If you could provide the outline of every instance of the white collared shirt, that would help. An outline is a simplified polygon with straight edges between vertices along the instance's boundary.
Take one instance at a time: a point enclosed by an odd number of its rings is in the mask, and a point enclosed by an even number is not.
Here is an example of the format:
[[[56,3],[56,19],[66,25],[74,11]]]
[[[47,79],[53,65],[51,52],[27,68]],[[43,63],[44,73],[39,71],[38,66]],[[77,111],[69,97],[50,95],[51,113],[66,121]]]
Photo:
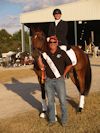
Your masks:
[[[62,20],[60,18],[59,20],[55,20],[55,24],[57,27],[58,23]]]

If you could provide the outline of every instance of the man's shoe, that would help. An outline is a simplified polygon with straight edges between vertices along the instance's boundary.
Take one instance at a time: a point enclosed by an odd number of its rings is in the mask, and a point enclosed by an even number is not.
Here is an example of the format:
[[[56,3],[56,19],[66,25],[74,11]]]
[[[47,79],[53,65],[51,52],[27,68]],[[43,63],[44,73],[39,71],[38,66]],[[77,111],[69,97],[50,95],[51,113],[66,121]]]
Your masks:
[[[66,127],[67,126],[66,123],[61,123],[62,127]]]
[[[55,125],[55,122],[50,122],[49,121],[48,126],[50,126],[50,127]]]

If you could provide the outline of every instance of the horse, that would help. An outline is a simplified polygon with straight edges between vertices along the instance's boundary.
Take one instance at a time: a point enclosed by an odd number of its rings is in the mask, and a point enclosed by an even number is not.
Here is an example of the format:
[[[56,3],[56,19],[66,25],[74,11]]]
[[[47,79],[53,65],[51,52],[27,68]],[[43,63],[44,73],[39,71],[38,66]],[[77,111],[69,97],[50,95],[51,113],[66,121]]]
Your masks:
[[[88,55],[81,49],[77,46],[73,46],[75,45],[71,46],[71,50],[73,50],[75,54],[77,61],[77,63],[73,65],[72,69],[70,70],[69,75],[72,81],[76,86],[78,90],[80,95],[80,99],[79,104],[77,111],[80,112],[81,112],[84,107],[84,97],[88,95],[90,90],[91,85],[91,81],[92,77],[90,61]],[[47,48],[48,48],[48,44],[46,38],[46,37],[43,31],[39,30],[33,32],[32,41],[33,48],[36,50],[33,51],[33,55],[34,55],[35,52],[35,54],[34,59],[36,60],[35,63],[34,69],[36,73],[38,76],[39,82],[41,87],[42,103],[42,113],[45,113],[47,108],[46,107],[45,99],[46,99],[44,84],[44,83],[41,82],[42,78],[42,72],[39,67],[39,61],[38,63],[39,55],[40,57],[42,53],[46,52]],[[66,53],[67,55],[67,52]]]

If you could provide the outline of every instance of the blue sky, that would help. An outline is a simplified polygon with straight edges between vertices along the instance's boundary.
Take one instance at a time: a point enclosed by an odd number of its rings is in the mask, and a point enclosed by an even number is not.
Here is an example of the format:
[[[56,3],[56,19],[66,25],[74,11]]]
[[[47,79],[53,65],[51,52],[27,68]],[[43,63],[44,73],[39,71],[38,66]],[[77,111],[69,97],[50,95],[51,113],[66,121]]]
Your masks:
[[[6,29],[8,32],[12,34],[13,33],[19,30],[21,26],[19,20],[20,22],[19,18],[21,13],[26,12],[32,11],[43,8],[51,6],[58,5],[70,2],[76,1],[78,0],[0,0],[0,29]]]

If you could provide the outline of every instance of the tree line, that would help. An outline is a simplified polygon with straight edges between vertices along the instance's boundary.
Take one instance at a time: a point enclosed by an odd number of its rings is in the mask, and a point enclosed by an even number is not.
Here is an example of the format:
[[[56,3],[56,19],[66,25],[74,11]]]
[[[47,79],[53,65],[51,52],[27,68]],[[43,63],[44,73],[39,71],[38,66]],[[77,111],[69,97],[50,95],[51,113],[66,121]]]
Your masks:
[[[8,33],[5,29],[1,29],[0,32],[0,55],[1,57],[2,53],[7,53],[5,52],[13,51],[17,52],[19,49],[21,52],[21,30],[20,30],[16,32],[12,35]],[[27,31],[26,30],[24,36],[25,34],[25,36],[26,52],[30,51],[29,50],[29,47],[28,49],[29,46],[28,47],[29,44],[29,36]]]

